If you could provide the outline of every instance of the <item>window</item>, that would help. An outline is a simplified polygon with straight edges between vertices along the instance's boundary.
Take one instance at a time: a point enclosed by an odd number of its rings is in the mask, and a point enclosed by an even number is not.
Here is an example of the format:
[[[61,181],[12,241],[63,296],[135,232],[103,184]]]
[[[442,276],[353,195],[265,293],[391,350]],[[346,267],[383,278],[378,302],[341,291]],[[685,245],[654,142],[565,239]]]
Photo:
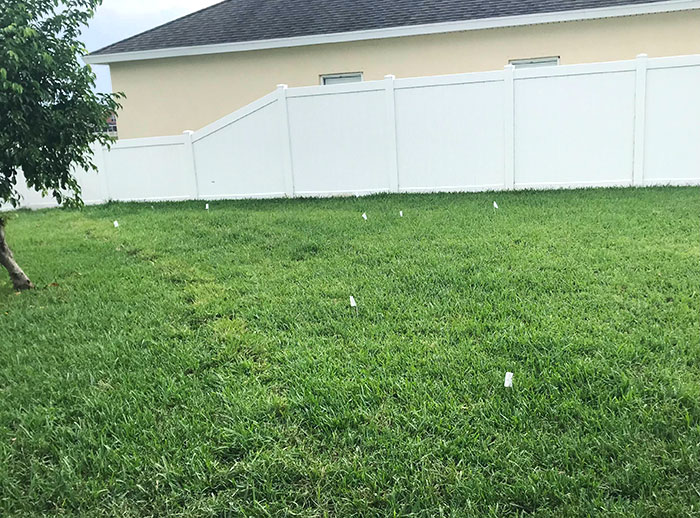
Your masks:
[[[102,130],[113,136],[117,136],[117,118],[115,114],[111,114],[106,120],[105,128]]]
[[[363,79],[361,71],[356,73],[349,73],[333,74],[321,75],[321,85],[329,85],[349,83],[361,82]]]
[[[547,66],[554,66],[559,65],[560,57],[558,56],[551,57],[543,57],[523,59],[513,59],[508,62],[513,65],[517,68],[529,68]]]
[[[107,120],[107,131],[111,133],[116,133],[117,131],[117,119],[115,115],[111,115]]]

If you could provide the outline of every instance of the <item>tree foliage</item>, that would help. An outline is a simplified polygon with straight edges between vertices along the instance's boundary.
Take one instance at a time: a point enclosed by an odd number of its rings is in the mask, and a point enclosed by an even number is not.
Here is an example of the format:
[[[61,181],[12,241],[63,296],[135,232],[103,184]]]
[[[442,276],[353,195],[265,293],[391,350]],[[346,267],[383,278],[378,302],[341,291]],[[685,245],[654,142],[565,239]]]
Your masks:
[[[108,116],[119,108],[119,94],[100,94],[94,92],[95,76],[90,67],[82,64],[78,56],[88,53],[80,39],[80,34],[102,0],[0,0],[0,201],[17,206],[20,200],[16,187],[18,171],[22,171],[29,187],[55,198],[60,205],[81,205],[80,188],[73,173],[74,165],[87,170],[94,169],[91,146],[95,141],[108,146],[113,140],[103,131]]]

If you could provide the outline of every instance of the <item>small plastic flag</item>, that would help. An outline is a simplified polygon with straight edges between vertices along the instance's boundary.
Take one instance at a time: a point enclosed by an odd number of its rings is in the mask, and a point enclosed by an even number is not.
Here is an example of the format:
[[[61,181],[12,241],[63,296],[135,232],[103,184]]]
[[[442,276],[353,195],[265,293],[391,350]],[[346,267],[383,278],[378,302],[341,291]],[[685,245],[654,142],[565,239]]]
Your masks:
[[[513,378],[514,374],[511,372],[507,372],[505,377],[504,386],[507,388],[512,388],[513,386]]]
[[[350,296],[350,306],[353,307],[357,308],[357,304],[353,296]]]
[[[205,206],[205,210],[207,210],[208,212],[209,208],[210,208],[208,202]]]
[[[365,213],[364,214],[363,212],[362,217],[366,222],[368,219],[367,214]]]
[[[494,208],[495,209],[499,209],[499,207],[496,201],[495,200],[493,204]]]
[[[115,228],[119,228],[119,224],[118,221],[114,221],[114,223],[113,223]]]
[[[400,217],[403,217],[403,212],[401,209],[400,213]]]

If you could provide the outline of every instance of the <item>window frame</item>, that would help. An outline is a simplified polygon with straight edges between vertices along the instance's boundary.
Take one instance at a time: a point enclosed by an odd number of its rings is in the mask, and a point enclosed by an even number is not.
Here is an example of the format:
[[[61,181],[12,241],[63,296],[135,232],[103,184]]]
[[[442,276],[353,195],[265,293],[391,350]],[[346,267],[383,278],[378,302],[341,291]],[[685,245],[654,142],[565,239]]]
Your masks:
[[[326,79],[335,79],[355,77],[359,77],[359,81],[349,81],[345,83],[335,83],[338,84],[350,84],[364,81],[363,72],[347,72],[339,73],[321,74],[319,77],[321,86],[332,86],[325,83]]]
[[[539,57],[529,58],[524,58],[510,59],[508,63],[516,68],[533,68],[549,66],[556,66],[560,65],[560,56],[543,56]]]

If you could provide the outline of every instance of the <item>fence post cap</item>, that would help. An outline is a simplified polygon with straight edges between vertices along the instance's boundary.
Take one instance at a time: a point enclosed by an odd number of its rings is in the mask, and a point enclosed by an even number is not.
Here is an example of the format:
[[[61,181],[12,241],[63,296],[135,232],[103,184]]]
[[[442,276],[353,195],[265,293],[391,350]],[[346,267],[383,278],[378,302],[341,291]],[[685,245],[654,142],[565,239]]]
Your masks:
[[[288,85],[286,84],[278,84],[276,88],[279,90],[283,90],[288,88]]]
[[[194,134],[194,131],[192,130],[187,130],[183,131],[183,134],[186,134],[190,135]]]
[[[384,79],[391,80],[395,80],[396,78],[396,76],[392,74],[388,74],[384,76]]]
[[[648,58],[648,54],[645,53],[641,53],[636,56],[637,59],[643,59]]]

